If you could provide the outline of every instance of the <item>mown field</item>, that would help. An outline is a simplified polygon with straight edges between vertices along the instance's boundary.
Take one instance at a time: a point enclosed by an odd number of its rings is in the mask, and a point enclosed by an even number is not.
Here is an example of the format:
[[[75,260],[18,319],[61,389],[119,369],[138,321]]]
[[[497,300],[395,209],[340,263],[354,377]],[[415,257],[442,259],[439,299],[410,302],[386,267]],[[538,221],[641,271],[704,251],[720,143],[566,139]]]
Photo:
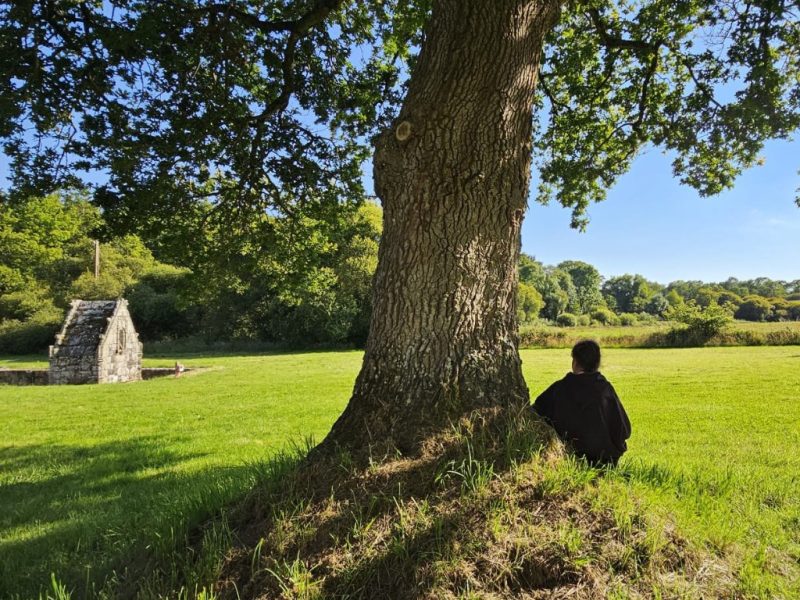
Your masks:
[[[280,449],[311,436],[320,440],[346,402],[362,355],[357,351],[230,356],[184,356],[179,359],[190,367],[211,367],[178,379],[168,378],[126,385],[0,388],[0,597],[35,597],[50,584],[51,572],[78,596],[90,594],[110,579],[122,584],[153,557],[164,556],[183,541],[186,531],[247,491],[262,475],[262,462]],[[731,564],[745,596],[800,598],[800,346],[777,347],[607,350],[603,370],[614,384],[634,423],[630,449],[615,476],[631,487],[642,506],[688,539],[689,544],[705,547]],[[569,350],[523,350],[526,379],[534,396],[569,369]],[[35,357],[0,360],[0,366],[19,368],[44,364]],[[169,366],[176,357],[147,361],[149,366]]]

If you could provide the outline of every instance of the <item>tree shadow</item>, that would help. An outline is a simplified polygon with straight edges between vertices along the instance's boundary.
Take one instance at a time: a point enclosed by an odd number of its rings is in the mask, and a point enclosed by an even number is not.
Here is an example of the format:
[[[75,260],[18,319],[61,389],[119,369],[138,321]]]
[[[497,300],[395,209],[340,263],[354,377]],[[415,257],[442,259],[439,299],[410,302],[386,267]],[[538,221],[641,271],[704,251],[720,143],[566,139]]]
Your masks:
[[[407,458],[382,448],[374,457],[343,452],[314,453],[295,472],[250,496],[232,522],[239,545],[227,559],[215,589],[221,598],[279,597],[313,580],[322,581],[321,597],[384,598],[429,598],[435,564],[459,554],[487,529],[487,515],[503,504],[504,491],[499,479],[510,474],[512,465],[535,456],[551,461],[564,454],[552,430],[537,419],[526,417],[508,421],[501,413],[468,424],[467,430],[434,438],[431,447]],[[544,547],[523,552],[509,541],[499,545],[502,556],[487,561],[477,558],[471,574],[454,567],[447,575],[450,589],[467,589],[478,580],[491,578],[495,587],[524,593],[550,590],[577,582],[574,571],[556,554]],[[554,523],[564,510],[553,494],[539,494],[533,481],[527,482],[523,501],[527,512]]]
[[[47,585],[53,572],[78,598],[101,586],[110,574],[136,568],[133,563],[180,540],[181,534],[196,525],[245,488],[250,476],[248,467],[191,469],[185,465],[206,455],[196,452],[175,451],[176,439],[150,436],[81,446],[52,444],[0,447],[0,597],[36,597]]]
[[[185,350],[181,349],[171,350],[156,350],[145,355],[145,359],[184,359],[207,358],[222,358],[284,356],[337,353],[363,352],[363,348],[348,346],[333,346],[309,347],[286,347],[267,349],[256,349],[252,350],[242,349],[210,349]]]

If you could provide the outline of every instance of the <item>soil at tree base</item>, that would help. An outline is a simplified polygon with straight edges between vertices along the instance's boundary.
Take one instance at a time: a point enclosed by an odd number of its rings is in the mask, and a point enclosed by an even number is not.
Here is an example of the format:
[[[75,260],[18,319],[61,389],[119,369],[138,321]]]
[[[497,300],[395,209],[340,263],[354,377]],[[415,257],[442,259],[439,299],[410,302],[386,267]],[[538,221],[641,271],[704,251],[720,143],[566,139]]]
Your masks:
[[[414,457],[400,457],[390,448],[374,448],[358,453],[348,451],[317,453],[277,486],[255,491],[235,512],[237,546],[228,554],[214,592],[225,598],[601,598],[617,592],[625,597],[726,597],[735,595],[735,580],[726,564],[681,540],[668,523],[655,523],[632,501],[630,510],[621,512],[602,499],[610,479],[569,456],[548,426],[526,412],[512,415],[489,409],[473,413],[451,428],[429,437]],[[626,487],[618,484],[612,494],[631,494]]]

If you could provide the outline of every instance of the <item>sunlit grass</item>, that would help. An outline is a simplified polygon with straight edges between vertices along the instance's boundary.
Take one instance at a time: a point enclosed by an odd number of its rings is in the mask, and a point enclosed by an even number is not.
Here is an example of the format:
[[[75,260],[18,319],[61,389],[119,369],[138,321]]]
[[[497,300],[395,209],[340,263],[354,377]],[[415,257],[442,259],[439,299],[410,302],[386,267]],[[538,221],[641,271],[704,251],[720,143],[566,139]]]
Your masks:
[[[260,478],[260,463],[290,441],[312,435],[320,440],[346,402],[361,361],[359,352],[321,352],[317,353],[180,358],[188,366],[213,367],[189,376],[122,385],[0,388],[0,598],[15,593],[27,598],[51,587],[51,572],[79,595],[112,572],[135,571],[154,550],[166,552],[182,540],[188,526],[198,523],[250,488]],[[800,481],[800,346],[606,351],[603,370],[615,386],[633,421],[633,435],[618,472],[607,485],[629,485],[650,513],[674,525],[685,536],[729,561],[749,596],[800,596]],[[524,350],[523,365],[532,397],[569,369],[569,350]],[[14,363],[0,359],[0,367],[43,366],[33,357]],[[175,357],[147,362],[151,366],[170,366]],[[613,492],[603,502],[613,502]]]
[[[618,472],[649,505],[650,509],[676,521],[680,531],[722,556],[732,557],[753,596],[794,598],[800,595],[800,444],[800,346],[779,347],[635,350],[615,349],[605,351],[603,372],[613,382],[633,422],[633,433]],[[569,350],[524,351],[526,374],[533,398],[552,379],[562,376],[569,364]]]
[[[361,354],[354,352],[342,352],[182,359],[187,366],[211,366],[209,371],[130,384],[44,387],[0,387],[0,599],[12,592],[38,594],[40,584],[48,586],[51,569],[77,589],[109,570],[138,569],[140,558],[152,545],[167,547],[186,530],[250,488],[257,477],[258,463],[288,444],[312,435],[320,440],[345,404]],[[165,366],[175,359],[147,363]]]

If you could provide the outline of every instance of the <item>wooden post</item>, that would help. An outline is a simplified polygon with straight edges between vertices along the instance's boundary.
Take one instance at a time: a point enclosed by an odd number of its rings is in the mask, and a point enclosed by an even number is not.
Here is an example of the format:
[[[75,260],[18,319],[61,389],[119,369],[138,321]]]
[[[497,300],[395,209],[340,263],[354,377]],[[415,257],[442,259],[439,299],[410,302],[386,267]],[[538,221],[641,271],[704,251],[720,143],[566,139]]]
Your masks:
[[[99,280],[100,266],[100,243],[98,240],[94,240],[94,274],[95,280]]]

